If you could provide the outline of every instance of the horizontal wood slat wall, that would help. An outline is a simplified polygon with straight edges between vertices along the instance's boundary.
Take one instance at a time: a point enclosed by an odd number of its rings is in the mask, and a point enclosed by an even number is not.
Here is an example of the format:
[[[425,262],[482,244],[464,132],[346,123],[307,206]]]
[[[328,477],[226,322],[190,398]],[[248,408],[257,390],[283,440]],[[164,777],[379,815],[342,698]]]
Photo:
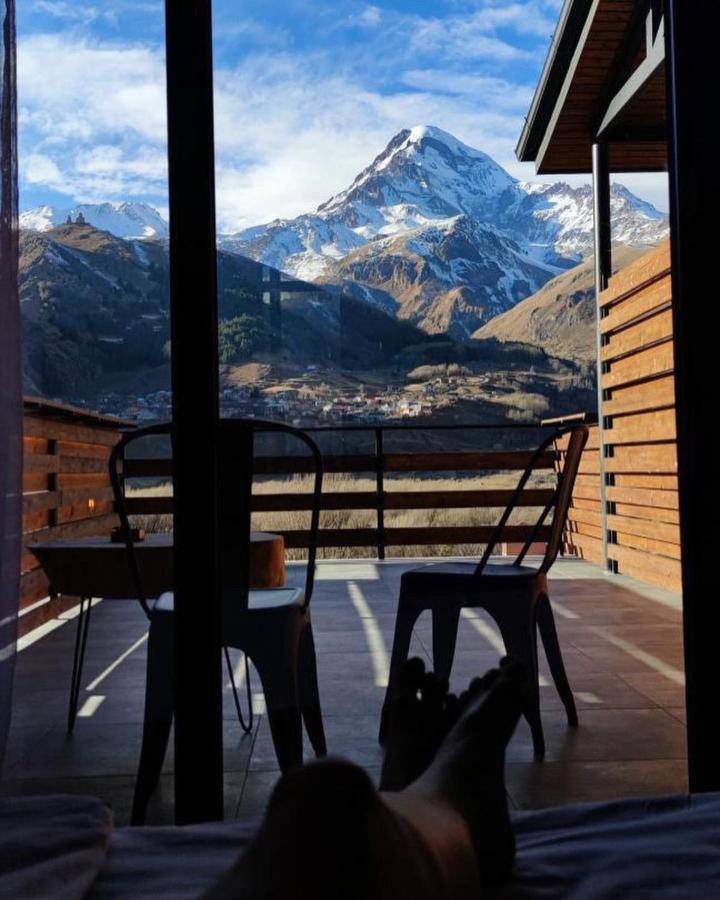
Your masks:
[[[574,556],[600,564],[602,563],[602,539],[600,497],[599,435],[597,427],[589,423],[589,437],[581,461],[567,517],[562,552],[566,555]],[[564,438],[558,449],[563,453],[568,440]]]
[[[600,329],[605,341],[602,353],[605,372],[602,376],[607,510],[608,554],[613,570],[675,591],[681,588],[678,506],[671,279],[669,242],[665,242],[614,275],[600,298]]]
[[[32,553],[27,550],[27,545],[35,541],[64,537],[75,537],[107,534],[117,522],[113,509],[112,493],[107,472],[108,456],[119,435],[120,428],[132,424],[89,413],[79,409],[32,398],[26,398],[24,416],[23,543],[21,562],[21,582],[20,615],[18,632],[21,636],[76,605],[79,598],[51,595],[52,588]]]

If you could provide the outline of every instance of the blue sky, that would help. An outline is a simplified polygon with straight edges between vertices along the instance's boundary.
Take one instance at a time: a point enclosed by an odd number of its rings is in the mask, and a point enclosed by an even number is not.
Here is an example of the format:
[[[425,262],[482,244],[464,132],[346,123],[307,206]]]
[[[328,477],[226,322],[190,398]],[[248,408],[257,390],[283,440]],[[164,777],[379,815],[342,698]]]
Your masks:
[[[449,0],[364,3],[347,0],[214,0],[217,198],[219,227],[225,231],[310,210],[348,185],[399,129],[419,124],[435,124],[488,153],[520,179],[534,179],[533,168],[516,163],[513,152],[551,37],[561,4],[560,0]],[[18,8],[21,208],[110,200],[143,200],[165,210],[166,196],[163,3],[152,0],[115,0],[82,5],[73,0],[25,0]],[[620,179],[639,194],[666,209],[662,176]]]

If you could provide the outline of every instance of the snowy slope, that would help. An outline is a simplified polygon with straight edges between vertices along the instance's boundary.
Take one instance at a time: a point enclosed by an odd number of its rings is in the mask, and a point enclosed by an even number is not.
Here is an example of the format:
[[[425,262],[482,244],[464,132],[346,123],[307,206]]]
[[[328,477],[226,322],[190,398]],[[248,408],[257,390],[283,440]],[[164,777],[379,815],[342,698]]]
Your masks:
[[[335,262],[359,247],[377,238],[400,235],[462,215],[483,225],[496,228],[523,246],[526,255],[557,272],[580,260],[592,247],[592,196],[589,186],[574,188],[564,183],[544,184],[518,182],[486,154],[468,146],[443,130],[428,125],[401,131],[347,189],[320,206],[316,212],[288,220],[278,220],[221,238],[221,245],[308,279],[333,272]],[[650,246],[667,234],[667,217],[617,184],[613,189],[612,200],[616,240],[636,246]]]
[[[401,130],[350,186],[310,213],[287,220],[277,220],[218,238],[218,245],[227,252],[245,256],[305,280],[333,284],[430,332],[446,332],[462,338],[539,289],[552,278],[575,265],[592,250],[593,215],[591,187],[519,182],[485,153],[430,125]],[[107,203],[62,210],[45,207],[21,214],[22,227],[43,231],[81,213],[89,223],[120,237],[165,237],[168,226],[157,211],[142,203]],[[667,217],[620,185],[613,185],[611,196],[614,241],[632,247],[651,247],[668,234]]]
[[[446,332],[457,338],[467,337],[485,322],[541,288],[549,280],[577,263],[592,250],[592,193],[589,186],[572,187],[565,183],[545,184],[519,182],[484,153],[429,125],[401,131],[347,189],[320,206],[315,212],[289,220],[279,220],[219,239],[222,246],[305,279],[335,284],[433,333]],[[614,185],[611,198],[615,241],[631,246],[651,246],[667,234],[668,218],[618,184]]]
[[[71,208],[62,208],[43,206],[21,213],[20,218],[20,228],[42,232],[66,223],[69,215],[74,223],[80,213],[88,224],[122,238],[147,238],[168,236],[168,225],[157,210],[145,203],[131,202],[113,203],[108,202],[99,204],[80,204]]]

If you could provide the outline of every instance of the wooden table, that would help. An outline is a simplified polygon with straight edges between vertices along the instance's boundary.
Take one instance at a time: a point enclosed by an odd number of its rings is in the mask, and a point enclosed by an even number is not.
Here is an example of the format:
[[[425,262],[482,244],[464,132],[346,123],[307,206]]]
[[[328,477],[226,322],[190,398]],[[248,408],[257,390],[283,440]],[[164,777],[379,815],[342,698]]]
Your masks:
[[[59,539],[31,544],[27,546],[40,562],[55,592],[71,596],[117,599],[133,598],[136,592],[132,579],[125,544],[111,542],[107,536],[73,539]],[[171,534],[150,534],[135,545],[144,590],[148,598],[154,598],[174,587],[173,539]],[[254,588],[281,588],[285,582],[284,545],[282,536],[264,532],[251,532],[249,587]]]
[[[42,566],[55,592],[80,598],[71,682],[68,716],[68,732],[72,732],[76,716],[92,604],[90,598],[119,599],[134,599],[136,595],[125,544],[112,542],[108,536],[75,539],[59,539],[27,545]],[[171,534],[151,534],[135,544],[143,588],[148,599],[155,598],[174,588],[173,538]],[[285,584],[284,542],[281,535],[263,532],[251,532],[249,587],[256,589],[281,587]]]

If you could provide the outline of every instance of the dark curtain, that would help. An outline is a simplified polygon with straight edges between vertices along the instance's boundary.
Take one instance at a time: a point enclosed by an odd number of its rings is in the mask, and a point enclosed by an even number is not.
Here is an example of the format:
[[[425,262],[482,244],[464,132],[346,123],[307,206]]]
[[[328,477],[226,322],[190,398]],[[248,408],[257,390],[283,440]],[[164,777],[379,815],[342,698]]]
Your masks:
[[[21,332],[18,289],[18,231],[17,198],[15,19],[15,0],[0,0],[0,15],[2,19],[2,43],[0,47],[0,369],[0,767],[1,771],[10,719],[19,591],[22,495],[22,409]]]

